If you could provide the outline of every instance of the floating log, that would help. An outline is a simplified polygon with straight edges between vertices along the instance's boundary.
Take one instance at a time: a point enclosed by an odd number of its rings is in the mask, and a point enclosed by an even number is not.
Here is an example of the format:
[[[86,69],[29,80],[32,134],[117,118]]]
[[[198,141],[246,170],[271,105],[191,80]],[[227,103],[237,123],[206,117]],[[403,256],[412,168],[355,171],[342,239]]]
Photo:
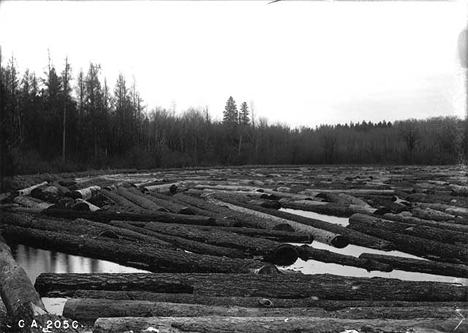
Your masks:
[[[376,208],[383,207],[387,208],[391,213],[395,213],[396,214],[400,213],[404,211],[409,211],[409,207],[403,204],[394,202],[387,198],[383,199],[379,197],[371,197],[373,198],[368,200],[371,205]]]
[[[152,185],[143,187],[144,190],[150,192],[168,193],[172,193],[173,194],[177,192],[177,189],[178,187],[176,183],[171,183],[173,184],[164,184]]]
[[[293,221],[319,229],[330,231],[330,232],[347,236],[351,244],[387,251],[393,250],[394,246],[390,242],[355,231],[336,224],[297,215],[282,211],[271,210],[241,202],[238,202],[237,205],[249,209],[255,210],[267,214],[288,220]]]
[[[81,199],[88,200],[99,193],[101,191],[101,187],[99,186],[93,185],[95,186],[90,186],[85,188],[72,191],[71,191],[69,195],[74,199],[80,198]]]
[[[192,228],[187,226],[159,223],[146,223],[143,228],[160,233],[185,238],[217,246],[239,249],[254,255],[261,255],[265,256],[265,260],[269,261],[278,265],[288,266],[296,262],[298,255],[294,246],[289,244],[281,243],[266,239],[250,237],[243,235],[236,234],[216,228],[212,228],[208,230],[203,230],[199,228]]]
[[[397,233],[392,233],[385,229],[376,228],[363,223],[351,223],[354,218],[356,222],[361,218],[356,213],[353,219],[354,214],[350,219],[350,224],[347,228],[358,231],[390,241],[395,245],[397,250],[425,258],[440,261],[453,263],[457,264],[462,263],[468,263],[468,249],[463,248],[418,237]]]
[[[16,262],[12,256],[11,251],[2,236],[0,236],[0,294],[9,316],[11,320],[10,323],[14,331],[37,333],[42,332],[47,326],[47,321],[51,320],[52,322],[57,321],[63,324],[67,319],[69,326],[67,329],[60,328],[53,331],[57,333],[66,332],[82,332],[82,326],[77,321],[74,325],[71,320],[60,316],[49,314],[44,305],[39,295],[34,288],[26,273]],[[21,324],[24,324],[24,328],[21,328]]]
[[[349,319],[404,319],[427,318],[437,318],[444,319],[453,318],[454,311],[453,307],[407,307],[399,308],[391,307],[369,308],[354,308],[330,312],[318,307],[269,308],[207,305],[131,300],[69,299],[65,304],[63,312],[64,316],[83,322],[93,322],[99,318],[122,317],[203,317],[207,316],[242,317],[323,317]],[[460,315],[468,314],[468,309],[459,309]]]
[[[200,254],[207,254],[217,256],[223,256],[231,258],[244,258],[249,257],[242,250],[218,246],[212,245],[180,237],[163,234],[141,227],[136,226],[128,223],[117,221],[111,221],[110,223],[114,226],[130,230],[142,234],[159,239],[165,242],[167,242],[181,249]]]
[[[366,253],[362,253],[359,258],[383,263],[389,265],[394,269],[399,270],[437,275],[449,276],[467,278],[468,276],[468,266],[464,265],[444,263],[439,262],[400,257]]]
[[[363,223],[375,228],[385,229],[394,233],[398,233],[431,240],[444,243],[456,245],[458,243],[468,244],[468,234],[460,232],[448,230],[441,231],[441,229],[426,226],[403,223],[361,214],[355,214],[350,219],[350,224],[354,224]]]
[[[249,235],[247,236],[265,238],[282,242],[288,242],[303,243],[310,244],[313,240],[313,236],[307,233],[292,232],[288,231],[274,230],[261,229],[241,227],[215,227],[218,229],[238,234]],[[196,226],[203,230],[208,230],[214,227]]]
[[[97,206],[85,200],[81,199],[75,199],[75,203],[70,207],[75,210],[96,211],[101,209]]]
[[[338,264],[347,266],[351,266],[365,269],[370,272],[371,271],[377,271],[390,272],[393,270],[392,266],[385,263],[382,263],[376,260],[364,258],[358,258],[351,256],[341,254],[332,252],[327,250],[318,249],[308,246],[302,246],[297,248],[299,256],[302,260],[306,261],[310,259],[322,262]]]
[[[162,206],[158,205],[144,197],[142,193],[135,189],[132,189],[135,191],[132,191],[123,187],[119,187],[117,191],[117,192],[125,198],[131,201],[141,207],[151,212],[156,211],[168,212],[168,210]]]
[[[109,273],[69,274],[43,273],[36,280],[35,288],[42,296],[48,295],[52,292],[60,292],[71,297],[74,291],[83,289],[92,290],[113,290],[163,292],[168,293],[174,291],[174,285],[178,287],[177,292],[182,292],[210,296],[232,296],[272,298],[304,298],[315,297],[319,299],[338,300],[395,301],[458,301],[465,302],[467,298],[468,286],[448,283],[420,281],[403,281],[398,279],[345,277],[327,274],[306,275],[300,274],[257,275],[251,274],[195,274],[183,273],[179,274],[161,273],[156,274],[132,273],[113,274]]]
[[[348,217],[354,213],[347,207],[335,204],[327,204],[322,202],[306,200],[297,200],[295,201],[283,198],[279,200],[280,204],[285,208],[297,209],[302,210],[315,212],[320,214],[329,215],[340,217]]]
[[[40,213],[49,216],[71,219],[82,218],[94,221],[106,223],[112,220],[141,221],[147,222],[156,221],[167,223],[192,224],[197,225],[215,225],[216,222],[213,218],[201,216],[194,216],[161,212],[153,212],[149,214],[141,214],[126,212],[119,213],[108,211],[104,211],[102,210],[94,212],[88,211],[80,211],[57,209],[48,208]]]
[[[426,220],[414,217],[410,214],[409,215],[403,214],[394,214],[388,213],[381,216],[384,218],[390,220],[409,224],[420,225],[428,226],[434,228],[438,228],[444,230],[452,230],[452,231],[468,233],[468,225],[457,224],[453,223]]]
[[[395,191],[392,189],[317,189],[313,188],[315,189],[307,189],[302,191],[301,193],[339,193],[348,194],[353,196],[368,195],[384,195],[391,196],[395,194]]]
[[[43,210],[48,208],[54,204],[50,203],[41,200],[35,199],[37,200],[33,200],[29,197],[25,196],[16,196],[13,200],[14,203],[16,203],[21,206],[25,207],[39,210]]]
[[[170,210],[171,212],[180,214],[191,215],[195,215],[195,210],[185,205],[180,204],[170,197],[156,192],[148,192],[148,194],[147,199],[157,204]]]
[[[224,206],[219,206],[201,199],[193,197],[186,195],[178,194],[174,196],[178,199],[200,209],[208,210],[217,214],[221,217],[231,217],[238,221],[239,221],[239,225],[236,224],[235,226],[247,226],[255,228],[289,231],[295,231],[289,224],[282,222],[278,222],[274,220],[260,218],[235,211],[231,210]],[[217,219],[218,223],[221,220]]]
[[[455,219],[455,216],[453,215],[438,211],[433,209],[427,208],[425,209],[415,208],[411,210],[413,216],[423,219],[438,221],[444,221],[451,220]]]
[[[322,308],[328,311],[334,311],[343,309],[348,310],[351,308],[380,308],[388,307],[392,308],[415,307],[450,308],[454,309],[459,308],[468,309],[468,302],[428,302],[406,301],[365,301],[321,300],[316,297],[300,298],[289,299],[285,298],[240,297],[220,297],[182,293],[159,293],[143,291],[115,291],[93,290],[78,290],[71,296],[74,298],[87,298],[117,300],[141,300],[155,302],[165,302],[195,304],[223,306],[233,306],[263,308],[283,308],[306,307],[315,307]],[[50,292],[45,295],[54,296]]]
[[[257,260],[237,259],[195,254],[155,246],[155,244],[139,244],[121,239],[108,239],[102,238],[96,239],[55,232],[4,225],[3,230],[5,237],[19,243],[44,249],[57,251],[70,254],[111,261],[124,265],[143,269],[154,272],[213,272],[226,273],[230,272],[249,273],[252,269],[261,268],[265,264]]]
[[[307,233],[312,235],[316,241],[331,245],[338,248],[342,248],[346,247],[350,243],[347,237],[342,235],[333,233],[325,230],[312,227],[308,225],[303,224],[268,214],[263,213],[256,210],[245,208],[241,206],[230,203],[228,199],[223,198],[224,201],[220,201],[213,198],[208,198],[209,201],[221,206],[225,205],[230,209],[246,214],[251,215],[267,220],[267,219],[275,221],[280,224],[289,224],[296,232]]]
[[[112,238],[123,239],[135,242],[142,242],[156,246],[175,249],[175,247],[170,243],[162,241],[158,238],[146,236],[140,233],[123,228],[97,222],[94,222],[80,218],[73,220],[61,220],[53,219],[49,217],[46,219],[38,215],[17,214],[11,213],[4,213],[2,216],[2,223],[25,228],[29,228],[48,231],[61,232],[74,235],[84,236],[92,238]]]
[[[17,191],[17,195],[23,196],[30,195],[32,190],[33,190],[36,188],[47,185],[48,183],[49,182],[45,181],[38,184],[31,186],[28,187]]]
[[[101,318],[96,321],[93,329],[93,333],[116,333],[129,332],[140,333],[155,330],[161,333],[180,333],[184,332],[199,333],[217,333],[221,332],[230,333],[248,333],[255,332],[260,333],[281,332],[286,333],[293,332],[314,333],[347,332],[351,328],[360,332],[374,333],[387,332],[429,332],[433,333],[450,332],[460,323],[460,317],[447,319],[382,320],[376,319],[349,319],[294,317],[233,317],[209,316],[207,317],[159,317],[137,318],[133,317],[119,318]],[[461,332],[468,328],[468,324],[463,322],[458,328]]]
[[[148,213],[147,211],[134,203],[113,191],[106,189],[102,189],[101,192],[104,196],[112,201],[118,205],[123,207],[133,212],[138,213],[144,213],[144,212]]]

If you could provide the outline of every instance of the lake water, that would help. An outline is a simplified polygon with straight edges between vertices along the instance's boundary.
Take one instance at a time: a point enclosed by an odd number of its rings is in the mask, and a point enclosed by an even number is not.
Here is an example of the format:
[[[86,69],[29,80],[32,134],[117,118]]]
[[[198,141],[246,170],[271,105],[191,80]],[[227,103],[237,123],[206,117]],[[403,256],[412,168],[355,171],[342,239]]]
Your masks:
[[[24,268],[30,279],[34,283],[37,277],[42,273],[122,273],[145,272],[141,270],[106,261],[81,257],[57,252],[38,249],[22,245],[11,244],[11,249],[14,257],[20,266]],[[368,272],[364,269],[321,262],[313,260],[303,261],[298,259],[296,263],[286,268],[298,270],[306,274],[332,274],[344,276],[397,278],[402,280],[447,282],[468,285],[468,279],[400,271],[384,272]],[[347,248],[339,249],[317,242],[313,242],[312,247],[357,257],[364,252],[408,257],[422,259],[412,255],[397,251],[385,252],[348,244]],[[310,212],[287,209],[281,210],[346,226],[349,219],[323,215]],[[49,311],[61,315],[66,298],[43,298],[44,303]]]

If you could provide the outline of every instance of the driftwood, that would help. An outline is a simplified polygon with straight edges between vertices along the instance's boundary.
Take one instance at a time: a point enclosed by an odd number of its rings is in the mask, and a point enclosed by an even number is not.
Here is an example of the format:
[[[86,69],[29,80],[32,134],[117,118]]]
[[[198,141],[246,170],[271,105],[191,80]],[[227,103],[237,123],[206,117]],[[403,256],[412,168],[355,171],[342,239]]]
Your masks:
[[[371,216],[360,214],[355,214],[350,219],[350,224],[352,225],[360,223],[368,225],[375,228],[385,229],[393,233],[397,233],[409,235],[422,238],[444,243],[453,244],[459,243],[468,244],[468,233],[465,233],[448,230],[440,231],[442,229],[425,226],[402,223]]]
[[[259,333],[282,332],[324,333],[356,331],[370,333],[395,332],[423,332],[428,333],[451,332],[460,322],[460,317],[442,320],[436,319],[393,320],[359,319],[312,318],[304,317],[220,317],[213,316],[211,317],[160,317],[138,318],[131,317],[123,318],[101,318],[96,321],[93,329],[93,333],[121,333],[130,331],[136,333],[148,332],[152,330],[162,333],[180,333],[184,332],[199,333],[217,333],[221,332],[230,333],[248,333],[255,332]],[[463,322],[458,328],[461,332],[468,328],[468,324]]]
[[[350,243],[356,245],[387,251],[394,249],[394,245],[389,242],[363,233],[348,229],[342,226],[332,223],[311,218],[309,218],[286,212],[267,209],[260,207],[251,205],[247,203],[239,202],[238,205],[245,208],[254,210],[274,216],[293,221],[319,229],[327,230],[333,233],[345,235],[348,237]]]
[[[44,305],[40,297],[32,285],[24,270],[19,266],[13,258],[10,249],[3,238],[0,235],[0,295],[10,318],[10,326],[16,331],[24,333],[29,332],[43,332],[42,329],[47,327],[47,321],[57,322],[64,324],[66,320],[69,326],[67,329],[54,329],[55,333],[68,332],[78,332],[82,331],[82,327],[79,323],[60,316],[49,314]]]
[[[354,222],[360,219],[360,214],[355,214],[350,219],[350,224],[347,228],[355,230],[390,241],[395,245],[397,250],[425,258],[440,261],[458,264],[461,263],[468,263],[468,250],[465,248],[455,246],[430,240],[408,235],[388,232],[388,230],[377,228],[364,223]]]
[[[347,266],[351,266],[365,269],[368,271],[379,271],[390,272],[393,270],[391,266],[385,263],[380,262],[376,260],[365,258],[358,258],[351,256],[341,254],[332,252],[327,250],[318,249],[308,246],[302,246],[298,248],[298,252],[299,256],[302,260],[306,261],[310,259],[322,262],[329,263],[333,263]]]
[[[359,256],[359,258],[383,263],[389,265],[394,269],[399,270],[431,274],[438,275],[459,277],[466,278],[468,277],[468,265],[463,265],[453,264],[437,262],[433,261],[421,260],[410,258],[382,255],[376,254],[364,253]]]
[[[418,281],[402,281],[397,279],[345,277],[326,274],[309,275],[297,274],[264,275],[244,274],[191,274],[187,273],[177,274],[164,273],[154,274],[135,273],[129,274],[62,274],[46,273],[39,276],[36,280],[35,288],[43,296],[53,291],[60,291],[67,295],[72,295],[74,291],[82,289],[95,290],[116,290],[161,292],[180,292],[211,296],[233,296],[273,298],[301,298],[316,297],[320,299],[341,300],[431,301],[466,301],[468,287],[449,283]]]
[[[240,249],[254,255],[262,255],[266,257],[266,260],[279,265],[290,265],[297,261],[298,255],[296,250],[293,245],[281,243],[266,239],[250,237],[243,235],[236,234],[216,228],[211,228],[208,230],[203,230],[199,228],[192,228],[187,226],[159,223],[146,223],[143,228],[162,234],[185,238],[213,245],[238,249]]]
[[[58,251],[70,254],[111,261],[124,265],[143,269],[154,272],[230,272],[247,273],[254,269],[262,267],[264,263],[254,260],[236,259],[189,253],[156,246],[155,244],[140,244],[120,239],[110,239],[102,238],[96,239],[61,233],[4,225],[3,230],[5,237],[19,243],[44,249]]]
[[[142,291],[116,291],[94,290],[76,290],[71,297],[75,298],[88,298],[118,300],[141,300],[155,302],[163,302],[226,306],[233,306],[263,308],[272,308],[315,307],[322,308],[328,311],[334,311],[342,309],[359,308],[381,308],[388,307],[392,308],[415,307],[431,307],[436,308],[445,307],[449,307],[453,309],[459,308],[468,309],[468,302],[428,302],[406,301],[370,301],[322,300],[315,297],[289,299],[285,298],[240,297],[220,297],[182,293],[161,293]]]
[[[323,317],[347,319],[400,319],[433,318],[448,319],[454,317],[454,308],[450,307],[405,307],[401,308],[391,307],[369,308],[353,308],[330,312],[318,307],[268,308],[208,305],[160,302],[155,302],[136,300],[110,300],[88,299],[70,299],[65,304],[63,312],[64,316],[83,322],[93,322],[98,318],[121,317],[203,317],[208,316],[241,317]],[[459,309],[459,314],[463,316],[468,314],[468,309]]]
[[[279,223],[289,224],[296,232],[307,233],[312,235],[316,241],[331,245],[338,248],[342,248],[346,247],[349,243],[348,237],[338,234],[333,233],[325,230],[312,227],[308,225],[303,224],[275,216],[264,213],[257,210],[249,209],[232,203],[231,200],[222,198],[225,201],[220,201],[213,198],[208,198],[209,201],[221,206],[225,205],[230,209],[249,215],[252,215],[263,219],[267,219],[275,221]]]

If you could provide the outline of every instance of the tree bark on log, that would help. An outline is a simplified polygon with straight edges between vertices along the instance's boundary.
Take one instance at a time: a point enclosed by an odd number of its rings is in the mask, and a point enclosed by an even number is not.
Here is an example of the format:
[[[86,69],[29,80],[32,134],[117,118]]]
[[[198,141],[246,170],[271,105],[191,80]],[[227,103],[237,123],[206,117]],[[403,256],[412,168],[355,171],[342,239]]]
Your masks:
[[[420,260],[411,258],[407,258],[375,254],[367,253],[363,253],[358,257],[364,259],[371,260],[389,265],[394,269],[412,272],[416,272],[437,275],[449,276],[467,278],[468,276],[468,266],[466,265],[444,263],[432,261]]]
[[[454,309],[459,308],[468,309],[468,302],[429,302],[407,301],[372,301],[320,300],[315,297],[290,299],[280,298],[244,297],[227,296],[221,297],[182,293],[158,293],[143,291],[116,291],[94,290],[76,290],[71,297],[75,298],[87,298],[117,300],[141,300],[155,302],[163,302],[226,306],[254,307],[255,308],[282,308],[305,307],[318,307],[330,311],[353,308],[376,308],[391,307],[395,308],[410,307],[427,307],[438,308],[445,307]],[[45,296],[50,295],[47,292]]]
[[[293,317],[214,317],[160,317],[138,318],[129,317],[125,318],[101,318],[96,321],[93,329],[93,333],[116,333],[129,332],[140,333],[147,332],[151,329],[161,333],[217,333],[221,332],[230,333],[267,333],[274,332],[291,333],[295,332],[310,333],[322,333],[356,331],[370,333],[395,332],[418,332],[433,333],[448,332],[452,333],[454,328],[459,324],[461,318],[447,319],[381,320],[377,319],[348,319]],[[463,321],[459,328],[461,332],[468,328],[468,324]]]
[[[417,237],[454,245],[457,243],[468,244],[468,234],[449,230],[445,230],[441,233],[441,229],[418,225],[396,222],[376,217],[360,214],[355,214],[350,219],[350,224],[357,224],[361,223],[376,228],[388,230],[394,233],[398,233]]]
[[[48,183],[49,182],[45,181],[44,182],[31,186],[28,187],[17,191],[16,195],[23,196],[30,195],[32,190],[33,190],[36,188],[47,185]]]
[[[372,227],[367,224],[360,223],[350,223],[347,228],[369,234],[370,235],[391,241],[395,245],[397,250],[425,258],[440,261],[458,264],[464,264],[468,263],[468,250],[464,248],[412,236],[396,233],[391,233],[384,229],[384,230],[378,228]],[[352,216],[349,221],[351,222]]]
[[[93,238],[113,238],[122,239],[134,242],[142,242],[146,244],[151,244],[160,247],[175,249],[176,247],[170,243],[163,241],[158,238],[149,236],[123,228],[79,218],[72,221],[68,220],[57,220],[50,217],[46,219],[39,216],[9,213],[3,213],[1,223],[7,224],[20,227],[40,230],[57,232]]]
[[[151,192],[168,193],[172,193],[173,194],[177,192],[178,185],[175,183],[171,184],[165,184],[155,185],[145,186],[142,188],[146,191]]]
[[[270,240],[245,236],[236,234],[215,228],[211,228],[208,230],[203,230],[199,228],[191,228],[187,226],[159,223],[148,223],[143,226],[146,229],[162,234],[185,238],[196,241],[218,246],[243,250],[246,254],[260,255],[264,256],[265,260],[280,265],[288,266],[296,262],[298,255],[296,250],[293,245],[281,243]]]
[[[422,209],[419,208],[415,208],[410,211],[412,212],[413,216],[418,217],[422,219],[438,221],[445,221],[454,220],[455,216],[453,215],[438,211],[430,208]]]
[[[447,319],[454,318],[454,308],[448,307],[409,307],[351,308],[343,310],[330,311],[317,307],[269,308],[206,305],[163,302],[156,302],[132,300],[72,299],[68,299],[64,306],[63,315],[69,318],[83,322],[93,322],[99,318],[122,317],[200,317],[213,316],[236,317],[321,317],[348,319],[400,319],[433,318]],[[468,308],[458,310],[461,316],[468,314]]]
[[[305,247],[300,246],[302,247],[298,247],[298,252],[299,256],[302,260],[306,261],[310,259],[322,262],[340,264],[340,265],[357,267],[366,269],[368,271],[377,271],[390,272],[393,270],[392,266],[385,263],[380,262],[376,260],[365,258],[358,258],[350,256],[332,252],[327,250],[317,249],[309,246]]]
[[[216,223],[215,219],[210,217],[185,215],[161,212],[154,212],[146,214],[141,214],[125,212],[119,213],[101,210],[96,212],[86,211],[79,211],[56,209],[49,208],[41,212],[41,214],[54,217],[57,217],[70,219],[83,218],[94,221],[106,223],[112,220],[140,221],[145,222],[149,222],[156,221],[166,223],[190,224],[197,225],[215,225]]]
[[[244,252],[238,249],[229,248],[208,244],[184,238],[165,234],[158,233],[143,227],[139,227],[129,223],[118,221],[111,221],[110,224],[123,229],[124,228],[135,232],[153,237],[165,242],[167,242],[181,249],[200,254],[207,254],[217,256],[225,256],[231,258],[244,258],[249,257]]]
[[[286,212],[267,209],[260,207],[251,205],[247,203],[239,202],[238,205],[245,208],[255,210],[267,214],[279,217],[284,219],[293,221],[319,229],[327,230],[333,233],[345,235],[348,237],[350,243],[355,245],[377,249],[385,251],[389,251],[394,249],[394,245],[389,242],[363,233],[348,229],[342,226],[332,223],[311,218],[309,218]]]
[[[70,254],[111,261],[124,265],[154,272],[193,272],[248,273],[253,269],[263,267],[264,263],[255,260],[239,259],[202,255],[158,247],[154,244],[139,244],[119,239],[95,239],[55,232],[24,228],[4,224],[3,229],[5,237],[15,242],[48,250],[52,250]]]
[[[201,209],[204,209],[222,215],[220,216],[231,217],[240,222],[241,225],[237,226],[247,226],[255,228],[289,231],[295,231],[290,225],[283,222],[272,221],[260,218],[235,211],[223,206],[219,206],[212,203],[199,198],[192,197],[187,195],[177,194],[175,197],[180,200]]]
[[[83,289],[94,290],[160,291],[171,292],[172,284],[184,285],[186,290],[178,290],[182,292],[210,296],[231,296],[275,298],[301,298],[316,297],[320,299],[338,300],[421,301],[466,301],[467,297],[468,287],[449,283],[418,281],[402,281],[397,279],[345,277],[326,274],[309,275],[297,274],[264,275],[244,274],[199,274],[191,273],[172,274],[168,273],[150,274],[139,273],[127,274],[62,274],[46,273],[39,276],[36,280],[35,287],[41,295],[54,291],[66,292],[70,296],[77,290]]]
[[[82,189],[71,191],[69,195],[74,199],[80,198],[78,199],[88,200],[92,198],[98,194],[101,190],[100,186],[93,185]]]
[[[195,211],[189,207],[185,205],[180,204],[170,197],[156,192],[148,192],[147,199],[152,201],[157,204],[170,210],[171,212],[180,214],[191,215],[195,215]]]
[[[208,200],[216,204],[221,206],[225,205],[229,208],[236,211],[246,214],[255,216],[266,220],[268,219],[276,222],[280,224],[287,224],[291,226],[296,232],[307,233],[311,234],[314,238],[314,240],[339,248],[345,248],[349,243],[348,237],[338,234],[333,233],[325,230],[316,228],[290,220],[288,220],[272,215],[261,212],[257,210],[250,209],[231,203],[229,199],[223,199],[226,201],[220,201],[216,199],[212,198],[208,198]]]
[[[122,207],[126,210],[137,213],[148,213],[147,210],[146,210],[135,204],[129,200],[118,194],[113,191],[108,190],[106,189],[102,189],[101,192],[105,197],[109,199],[113,202]]]
[[[120,195],[136,204],[142,208],[147,210],[151,212],[158,211],[164,212],[168,212],[168,210],[162,206],[158,205],[144,197],[142,193],[135,189],[134,189],[137,193],[123,187],[119,187],[117,191]]]
[[[457,224],[444,222],[426,220],[411,216],[412,215],[400,214],[392,214],[388,213],[383,215],[382,217],[393,221],[411,224],[420,225],[426,226],[434,228],[438,228],[442,230],[450,230],[458,232],[468,233],[468,225]]]
[[[10,318],[10,325],[14,331],[25,333],[35,333],[43,332],[42,328],[47,326],[47,321],[64,323],[66,319],[71,325],[71,321],[61,316],[49,314],[44,305],[39,295],[33,286],[26,273],[16,262],[13,258],[10,249],[6,243],[2,236],[0,236],[0,295]],[[70,332],[78,332],[82,331],[82,326],[77,323],[77,327],[71,327],[67,329],[54,329],[53,333]],[[25,325],[21,329],[21,320]]]
[[[295,201],[283,198],[279,201],[283,208],[287,208],[296,209],[315,212],[321,214],[334,216],[341,217],[347,217],[351,216],[354,212],[347,207],[335,204],[325,204],[321,202],[305,200]]]
[[[30,200],[32,199],[26,196],[18,196],[13,199],[14,204],[15,203],[16,203],[21,206],[34,209],[43,210],[48,208],[54,204],[50,203],[41,200],[38,202],[39,200]]]

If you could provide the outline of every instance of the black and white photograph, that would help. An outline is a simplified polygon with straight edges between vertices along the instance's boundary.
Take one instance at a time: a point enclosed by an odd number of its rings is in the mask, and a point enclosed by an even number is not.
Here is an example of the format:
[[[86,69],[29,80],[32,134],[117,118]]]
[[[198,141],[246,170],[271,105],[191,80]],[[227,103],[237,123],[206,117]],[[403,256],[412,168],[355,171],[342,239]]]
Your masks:
[[[4,0],[0,4],[0,333],[468,333],[468,1],[447,1],[401,0],[119,0]]]

